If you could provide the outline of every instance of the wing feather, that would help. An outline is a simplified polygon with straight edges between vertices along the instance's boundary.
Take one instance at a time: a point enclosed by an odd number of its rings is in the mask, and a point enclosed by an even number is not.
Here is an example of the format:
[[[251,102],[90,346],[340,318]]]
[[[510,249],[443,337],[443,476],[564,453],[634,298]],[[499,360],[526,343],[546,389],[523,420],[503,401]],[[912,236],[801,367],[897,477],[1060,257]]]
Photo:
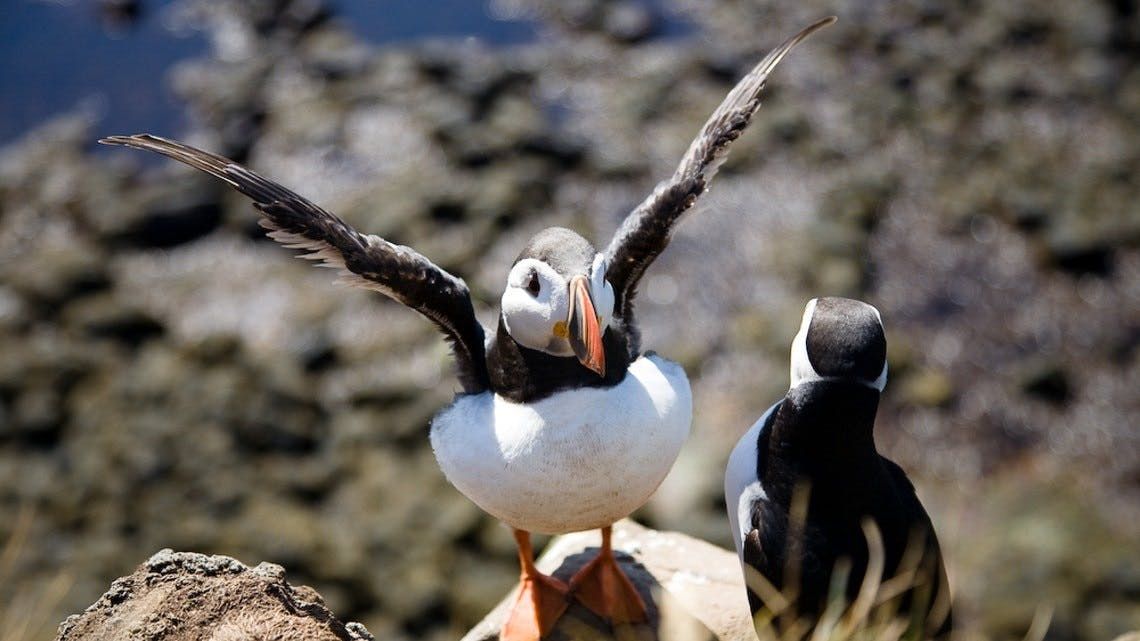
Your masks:
[[[377,291],[423,314],[445,333],[455,351],[459,377],[466,393],[477,393],[489,387],[484,348],[484,330],[476,319],[468,288],[463,280],[447,272],[411,248],[391,243],[377,236],[359,233],[341,219],[288,189],[222,156],[201,150],[179,142],[147,134],[129,136],[113,136],[99,141],[105,144],[120,145],[160,153],[221,179],[254,201],[254,206],[264,215],[259,221],[269,237],[288,248],[305,251],[298,257],[317,262],[317,266],[338,269],[340,282]]]
[[[726,157],[729,145],[741,135],[760,105],[760,94],[770,73],[791,49],[813,33],[835,22],[834,16],[816,22],[785,41],[762,60],[736,85],[710,117],[690,146],[671,178],[657,185],[655,189],[624,221],[606,250],[608,263],[607,278],[615,290],[615,315],[632,328],[632,303],[638,282],[646,269],[668,244],[673,227],[704,191]],[[633,340],[630,347],[635,353],[639,348]]]

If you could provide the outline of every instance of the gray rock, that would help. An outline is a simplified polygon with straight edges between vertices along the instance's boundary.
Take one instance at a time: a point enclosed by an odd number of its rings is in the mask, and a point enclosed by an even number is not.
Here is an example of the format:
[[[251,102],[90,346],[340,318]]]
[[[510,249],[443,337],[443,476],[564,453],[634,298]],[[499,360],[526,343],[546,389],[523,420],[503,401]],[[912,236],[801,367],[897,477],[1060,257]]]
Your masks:
[[[680,533],[655,531],[627,519],[614,525],[613,544],[622,568],[632,580],[648,607],[650,620],[643,624],[628,624],[614,629],[578,604],[572,604],[547,638],[553,641],[593,639],[623,639],[692,641],[698,639],[716,639],[720,641],[754,641],[756,636],[749,611],[740,565],[734,553]],[[595,531],[566,535],[553,540],[536,563],[540,570],[566,580],[593,557],[600,542],[599,534]],[[514,598],[513,592],[464,637],[462,641],[492,641],[498,639],[499,630]]]

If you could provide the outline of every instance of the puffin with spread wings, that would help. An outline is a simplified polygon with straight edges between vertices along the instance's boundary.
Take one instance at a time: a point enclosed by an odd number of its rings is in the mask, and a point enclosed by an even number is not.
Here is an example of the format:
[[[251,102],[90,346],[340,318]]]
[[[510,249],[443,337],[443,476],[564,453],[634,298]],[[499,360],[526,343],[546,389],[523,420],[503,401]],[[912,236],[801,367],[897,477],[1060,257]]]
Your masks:
[[[158,152],[217,177],[253,200],[269,236],[289,248],[308,251],[300,256],[339,269],[343,281],[378,291],[423,314],[441,330],[453,347],[462,393],[433,419],[430,436],[435,455],[448,480],[475,503],[513,528],[519,551],[522,585],[500,636],[507,641],[533,641],[549,631],[573,598],[611,623],[646,621],[646,606],[613,557],[610,526],[644,504],[668,473],[689,431],[692,415],[689,382],[680,366],[652,353],[642,353],[633,307],[636,288],[644,272],[668,244],[675,224],[707,187],[733,141],[743,132],[760,104],[759,95],[770,72],[797,43],[835,20],[829,17],[807,27],[772,51],[732,90],[703,127],[674,173],[628,216],[603,253],[571,229],[549,228],[532,237],[509,270],[496,330],[488,338],[476,317],[467,284],[410,248],[357,232],[341,219],[293,192],[221,156],[152,135],[112,136],[99,142]],[[603,542],[598,556],[565,583],[535,569],[529,532],[561,533],[602,528]]]

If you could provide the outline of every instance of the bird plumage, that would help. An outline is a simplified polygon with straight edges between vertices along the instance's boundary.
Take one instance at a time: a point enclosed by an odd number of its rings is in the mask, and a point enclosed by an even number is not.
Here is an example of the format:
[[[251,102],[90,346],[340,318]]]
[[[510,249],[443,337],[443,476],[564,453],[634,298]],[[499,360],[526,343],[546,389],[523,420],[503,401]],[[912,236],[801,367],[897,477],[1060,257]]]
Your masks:
[[[148,134],[104,137],[100,143],[125,146],[160,153],[219,178],[253,200],[254,205],[263,215],[259,222],[269,237],[288,248],[306,251],[301,257],[338,270],[340,282],[377,291],[421,313],[440,329],[452,345],[456,358],[458,377],[465,393],[477,393],[488,389],[489,383],[485,360],[484,330],[476,318],[468,287],[464,281],[444,270],[411,248],[391,243],[377,236],[359,233],[340,218],[292,191],[226,158],[179,142]]]
[[[897,604],[904,613],[920,609],[927,635],[949,630],[949,595],[941,554],[931,521],[903,470],[876,450],[873,432],[882,387],[886,378],[885,339],[877,309],[855,300],[823,298],[809,302],[792,350],[792,388],[740,440],[730,457],[725,479],[725,491],[734,542],[744,567],[754,569],[776,590],[795,595],[796,614],[818,618],[834,595],[833,573],[839,562],[850,563],[846,583],[839,587],[849,601],[854,600],[869,568],[870,550],[863,523],[869,518],[880,531],[885,559],[881,580],[891,579],[902,567],[908,548],[919,550],[914,585],[903,593]],[[754,613],[765,607],[764,595],[750,587],[748,597]]]
[[[617,385],[584,387],[521,404],[493,394],[463,395],[433,418],[431,441],[437,459],[449,481],[484,510],[518,529],[554,534],[607,526],[641,506],[667,475],[689,432],[692,409],[691,391],[681,366],[650,353],[634,362]]]
[[[490,389],[518,400],[540,398],[556,390],[597,382],[578,374],[580,368],[572,362],[562,363],[502,342],[503,328],[496,329],[494,339],[502,352],[503,364],[488,367],[484,341],[485,331],[475,317],[469,289],[461,278],[450,274],[413,249],[389,242],[377,236],[359,233],[340,218],[286,188],[222,156],[150,134],[105,137],[100,143],[126,146],[160,153],[219,178],[252,199],[263,217],[260,223],[269,230],[269,236],[288,247],[309,251],[303,256],[340,270],[342,282],[376,290],[423,314],[444,333],[455,351],[457,371],[464,393],[477,393]],[[667,246],[675,224],[705,190],[726,156],[730,144],[739,137],[760,105],[760,95],[770,73],[792,48],[811,34],[836,21],[832,16],[810,25],[775,48],[744,77],[714,111],[688,149],[671,178],[661,183],[624,221],[603,253],[607,263],[606,280],[614,287],[613,323],[623,337],[602,336],[607,355],[624,349],[629,355],[614,362],[633,362],[640,354],[640,337],[632,314],[637,284],[648,267]],[[509,376],[505,372],[521,365],[529,372],[550,371],[545,384],[539,386],[527,376]],[[602,377],[608,385],[621,379],[617,374]]]
[[[760,105],[760,96],[769,76],[779,62],[798,44],[815,32],[835,22],[834,16],[813,23],[785,41],[766,55],[732,90],[708,119],[690,145],[672,176],[656,186],[652,193],[627,216],[604,252],[608,262],[607,279],[615,289],[615,318],[629,329],[631,355],[636,357],[640,349],[640,337],[633,318],[633,302],[638,284],[646,269],[667,246],[676,224],[706,189],[727,156],[728,147],[744,132]]]

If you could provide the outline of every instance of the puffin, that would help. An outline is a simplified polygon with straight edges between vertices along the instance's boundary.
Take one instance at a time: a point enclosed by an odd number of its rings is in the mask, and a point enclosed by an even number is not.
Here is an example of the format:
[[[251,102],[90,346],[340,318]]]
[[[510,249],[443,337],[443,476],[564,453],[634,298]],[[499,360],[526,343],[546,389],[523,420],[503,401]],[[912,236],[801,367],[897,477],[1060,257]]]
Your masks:
[[[98,142],[160,153],[220,179],[252,200],[269,237],[322,266],[337,269],[343,283],[374,290],[424,315],[451,344],[461,391],[431,422],[430,441],[443,474],[462,494],[513,529],[521,568],[520,585],[499,636],[506,641],[534,641],[549,632],[573,599],[613,625],[647,621],[646,605],[618,565],[612,549],[611,525],[643,505],[669,472],[690,430],[692,402],[688,380],[681,366],[642,348],[634,311],[637,286],[646,269],[667,246],[677,222],[707,188],[733,142],[750,123],[768,75],[796,44],[835,20],[833,16],[810,25],[774,49],[738,83],[709,118],[673,173],[627,216],[602,252],[577,232],[556,226],[539,232],[523,247],[508,272],[496,326],[491,332],[478,322],[467,284],[411,248],[356,231],[343,220],[292,191],[224,157],[172,140],[149,134],[106,137]],[[597,555],[566,582],[540,572],[534,564],[531,532],[556,534],[600,528],[603,540]]]
[[[925,638],[946,636],[951,625],[948,581],[933,524],[902,467],[877,452],[873,431],[879,400],[887,379],[886,340],[879,310],[865,302],[839,297],[823,297],[808,301],[790,352],[790,389],[740,439],[729,457],[725,477],[725,496],[732,537],[745,574],[750,607],[754,616],[766,607],[771,616],[780,616],[780,600],[791,600],[794,613],[817,621],[835,595],[837,582],[847,603],[855,603],[868,571],[872,539],[882,552],[881,582],[912,571],[897,602],[896,615],[920,627]],[[848,568],[846,583],[836,572],[837,563]],[[772,588],[780,594],[775,600],[764,588]]]

